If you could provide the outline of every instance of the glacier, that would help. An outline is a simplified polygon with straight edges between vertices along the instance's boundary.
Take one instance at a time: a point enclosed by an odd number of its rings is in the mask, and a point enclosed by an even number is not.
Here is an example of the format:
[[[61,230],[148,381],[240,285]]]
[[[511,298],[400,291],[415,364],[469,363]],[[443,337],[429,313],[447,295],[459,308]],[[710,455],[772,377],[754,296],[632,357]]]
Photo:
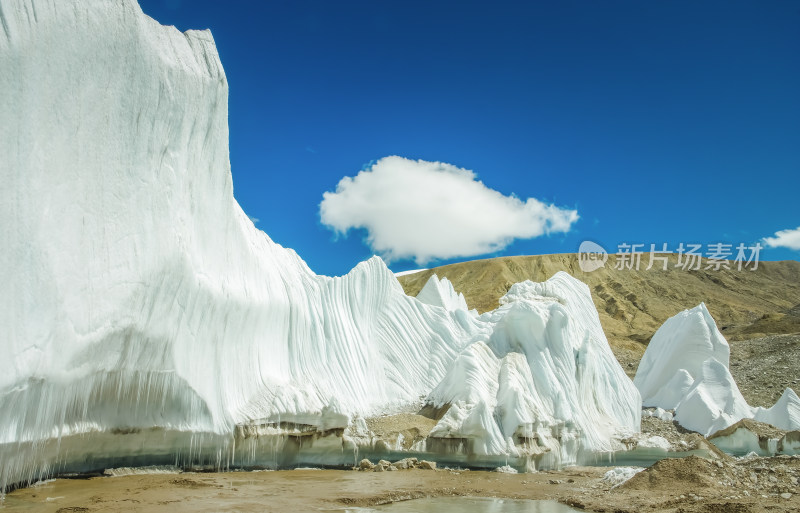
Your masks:
[[[620,438],[640,429],[641,397],[611,353],[587,286],[563,272],[540,284],[528,282],[512,286],[498,310],[477,316],[444,280],[433,279],[420,299],[408,297],[381,259],[374,256],[342,277],[317,276],[294,251],[280,246],[255,227],[234,199],[228,148],[228,85],[211,32],[166,28],[144,14],[135,0],[4,0],[0,5],[0,216],[0,353],[0,489],[61,473],[136,466],[277,467],[298,464],[352,465],[360,457],[394,450],[439,455],[444,459],[494,467],[508,463],[527,470],[581,462],[621,449]],[[437,421],[429,436],[406,450],[380,444],[365,421],[375,416],[426,411]]]
[[[430,438],[461,438],[472,443],[469,451],[480,454],[536,455],[549,466],[580,461],[580,451],[615,452],[622,447],[613,443],[622,426],[626,426],[629,435],[638,431],[641,420],[640,398],[609,348],[587,286],[564,272],[559,272],[546,282],[538,283],[527,281],[513,285],[500,301],[501,307],[478,318],[494,327],[489,337],[478,340],[461,352],[442,380],[428,396],[426,402],[435,409],[450,406],[431,433]]]
[[[469,310],[464,295],[460,293],[457,294],[451,282],[446,278],[439,279],[437,275],[433,274],[429,279],[417,295],[416,299],[429,305],[442,307],[449,311],[468,310],[474,316],[478,315],[477,310]]]
[[[771,408],[751,407],[743,397],[729,369],[730,348],[704,303],[697,307],[681,312],[667,320],[653,336],[643,356],[633,382],[641,393],[644,407],[656,407],[675,411],[675,420],[684,427],[708,436],[730,427],[744,419],[751,419],[769,424],[787,431],[800,430],[800,399],[791,388],[786,388],[782,396]]]

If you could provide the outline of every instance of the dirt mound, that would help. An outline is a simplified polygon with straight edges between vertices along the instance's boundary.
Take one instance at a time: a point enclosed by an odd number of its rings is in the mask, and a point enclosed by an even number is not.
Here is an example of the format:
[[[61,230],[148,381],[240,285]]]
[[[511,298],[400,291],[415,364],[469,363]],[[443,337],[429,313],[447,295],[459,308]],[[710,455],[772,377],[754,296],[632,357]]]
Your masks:
[[[648,469],[642,471],[614,490],[620,490],[622,494],[672,496],[661,506],[679,506],[676,511],[694,512],[739,511],[765,511],[762,507],[755,506],[767,500],[774,502],[777,511],[799,511],[798,478],[800,474],[800,457],[781,456],[769,458],[755,458],[712,460],[691,456],[686,458],[661,460]]]
[[[712,443],[715,438],[727,436],[731,435],[741,428],[747,429],[758,437],[760,441],[765,441],[769,439],[779,439],[785,435],[785,431],[779,429],[771,425],[750,419],[743,419],[723,430],[717,431],[708,438]]]
[[[667,490],[688,487],[697,491],[707,488],[713,488],[717,486],[715,478],[718,468],[716,463],[696,456],[691,456],[684,458],[668,458],[659,461],[649,468],[639,473],[619,487],[630,490]]]

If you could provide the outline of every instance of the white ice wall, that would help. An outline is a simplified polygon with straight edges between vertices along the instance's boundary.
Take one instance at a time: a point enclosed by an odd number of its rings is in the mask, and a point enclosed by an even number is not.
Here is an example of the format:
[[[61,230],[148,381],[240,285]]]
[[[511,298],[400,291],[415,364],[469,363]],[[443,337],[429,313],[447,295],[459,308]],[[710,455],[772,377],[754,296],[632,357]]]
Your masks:
[[[564,308],[507,307],[514,320],[500,313],[479,319],[449,301],[448,308],[434,307],[408,297],[380,259],[372,258],[341,278],[317,277],[293,251],[280,247],[253,226],[234,199],[228,153],[227,82],[209,31],[180,32],[146,17],[134,0],[1,0],[0,21],[0,275],[0,486],[45,475],[76,463],[111,462],[134,456],[143,464],[155,455],[189,462],[210,451],[218,464],[234,457],[230,439],[237,428],[287,422],[315,426],[322,431],[347,426],[351,419],[398,409],[427,395],[450,373],[458,355],[480,340],[491,340],[495,351],[524,354],[542,395],[559,386],[545,381],[569,378],[563,393],[587,395],[597,386],[620,394],[607,405],[574,397],[565,416],[556,408],[546,415],[569,423],[584,415],[602,422],[580,421],[587,450],[607,446],[614,431],[628,431],[638,421],[638,396],[610,353],[588,293],[582,291]],[[561,318],[547,342],[558,358],[527,351],[538,314]],[[531,386],[523,364],[522,377],[502,379],[497,392],[509,402],[514,386],[527,394]],[[504,416],[504,431],[513,431],[512,418],[529,419],[535,412]],[[66,452],[61,441],[80,440]],[[569,368],[544,372],[550,364]],[[586,357],[600,362],[585,366]]]

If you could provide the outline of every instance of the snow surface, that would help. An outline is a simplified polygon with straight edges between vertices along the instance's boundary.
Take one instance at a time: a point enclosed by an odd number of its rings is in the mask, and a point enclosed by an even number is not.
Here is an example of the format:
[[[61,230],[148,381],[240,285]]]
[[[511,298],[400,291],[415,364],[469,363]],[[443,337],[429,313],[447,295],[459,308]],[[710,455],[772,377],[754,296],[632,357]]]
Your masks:
[[[434,306],[438,306],[444,308],[449,311],[461,310],[465,311],[470,310],[462,293],[456,293],[452,284],[447,278],[440,279],[434,274],[429,279],[417,295],[416,298],[424,303]],[[477,310],[472,314],[477,316]]]
[[[647,348],[638,368],[634,381],[642,396],[644,406],[675,410],[674,419],[683,426],[707,436],[732,425],[744,418],[750,418],[773,425],[784,430],[800,430],[800,400],[793,390],[788,387],[774,406],[768,409],[751,407],[743,397],[729,369],[730,347],[703,303],[690,310],[686,310],[667,320],[657,331]]]
[[[782,395],[776,403],[770,408],[759,407],[755,409],[753,418],[758,421],[770,424],[784,430],[800,430],[800,399],[793,389],[787,387]]]
[[[719,331],[704,303],[690,310],[685,310],[667,320],[655,333],[641,360],[634,381],[641,394],[644,406],[657,406],[667,410],[675,409],[678,403],[686,394],[695,378],[700,375],[705,361],[711,357],[728,367],[730,351],[727,342]]]
[[[428,270],[427,268],[424,268],[420,269],[416,269],[397,272],[394,273],[395,277],[400,277],[408,275],[414,274]]]
[[[513,455],[532,465],[562,464],[620,447],[615,439],[640,427],[640,395],[611,354],[587,286],[561,272],[545,283],[515,284],[496,311],[476,317],[445,280],[434,282],[427,302],[406,296],[395,277],[377,256],[338,278],[315,275],[294,251],[281,247],[254,226],[234,199],[228,154],[227,83],[210,31],[180,32],[146,17],[134,0],[7,0],[0,4],[0,211],[0,283],[0,489],[14,482],[32,482],[57,472],[149,465],[210,467],[342,464],[379,450],[363,419],[373,415],[404,411],[422,398],[446,411],[434,430],[439,439],[466,440],[465,448],[500,465]],[[432,446],[421,441],[413,450],[430,451]]]
[[[638,442],[638,447],[644,448],[655,449],[660,449],[666,451],[672,450],[672,445],[666,438],[659,436],[655,435],[647,438]]]
[[[496,472],[510,474],[516,474],[519,472],[515,469],[507,465],[503,465],[505,466],[497,467],[494,471]]]
[[[625,483],[637,474],[645,469],[641,467],[618,467],[606,472],[602,480],[604,482],[612,485],[612,489],[617,487]]]
[[[642,416],[654,417],[666,422],[671,422],[675,419],[673,413],[662,408],[656,408],[652,409],[648,408],[642,410]]]

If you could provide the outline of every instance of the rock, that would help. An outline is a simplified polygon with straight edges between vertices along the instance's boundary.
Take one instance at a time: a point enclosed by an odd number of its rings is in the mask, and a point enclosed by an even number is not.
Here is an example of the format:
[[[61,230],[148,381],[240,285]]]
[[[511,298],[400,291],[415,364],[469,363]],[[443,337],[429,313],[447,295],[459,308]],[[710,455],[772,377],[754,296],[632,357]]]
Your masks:
[[[549,484],[554,485],[562,484],[564,482],[561,480],[551,479],[550,481],[549,479]]]
[[[385,467],[387,467],[391,465],[391,462],[381,459],[383,460],[379,460],[378,465]]]
[[[365,458],[360,461],[358,467],[361,470],[371,470],[373,469],[375,465],[370,462],[370,460]]]
[[[417,464],[418,461],[417,458],[405,458],[392,464],[398,469],[405,469],[414,468]]]
[[[783,493],[779,495],[784,499],[791,499],[792,495],[793,494],[786,492],[788,493]]]
[[[386,470],[386,468],[381,465],[375,465],[373,469],[374,472],[382,472]]]
[[[428,460],[421,460],[423,461],[419,461],[418,468],[425,470],[436,470],[436,462],[426,461]]]
[[[386,469],[388,471],[397,471],[398,469],[397,467],[393,465],[389,465]]]

